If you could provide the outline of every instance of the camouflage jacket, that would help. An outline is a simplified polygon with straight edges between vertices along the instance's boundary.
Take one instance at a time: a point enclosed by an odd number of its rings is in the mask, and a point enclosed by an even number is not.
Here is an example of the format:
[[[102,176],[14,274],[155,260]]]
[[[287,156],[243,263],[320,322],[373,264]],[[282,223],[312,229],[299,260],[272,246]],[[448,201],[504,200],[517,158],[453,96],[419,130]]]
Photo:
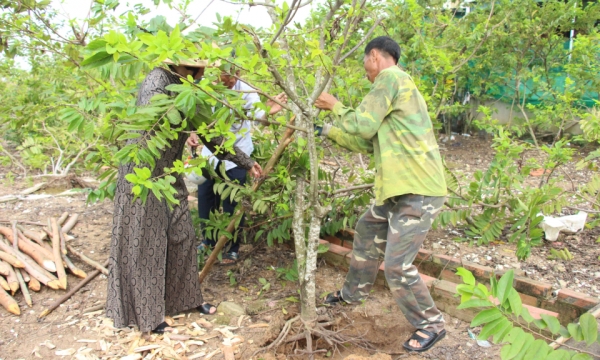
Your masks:
[[[338,101],[332,110],[335,115],[334,123],[327,136],[340,145],[350,150],[363,153],[374,153],[376,170],[375,183],[376,205],[382,205],[387,198],[407,194],[414,194],[428,196],[445,196],[447,193],[442,162],[426,103],[409,75],[394,65],[382,71],[376,78],[372,88],[357,109],[348,108]]]

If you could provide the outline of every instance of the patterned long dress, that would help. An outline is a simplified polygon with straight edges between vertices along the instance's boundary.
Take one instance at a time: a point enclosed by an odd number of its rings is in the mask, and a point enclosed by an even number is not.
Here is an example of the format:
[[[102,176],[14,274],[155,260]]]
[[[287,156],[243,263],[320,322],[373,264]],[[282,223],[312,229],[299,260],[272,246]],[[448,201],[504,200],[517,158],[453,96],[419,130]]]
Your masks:
[[[172,315],[200,306],[203,302],[197,271],[197,260],[195,244],[195,234],[188,206],[188,193],[181,176],[177,176],[174,186],[177,191],[175,198],[179,200],[179,205],[170,210],[164,199],[160,201],[150,192],[144,205],[140,199],[133,201],[132,184],[125,179],[126,175],[133,172],[134,164],[125,164],[120,167],[114,202],[114,211],[109,270],[107,298],[107,316],[113,319],[115,327],[120,328],[136,324],[140,331],[151,331],[163,322],[166,315]],[[169,84],[182,83],[179,77],[161,68],[154,68],[143,81],[138,94],[137,105],[147,105],[155,94],[171,94],[165,89]],[[182,134],[161,153],[161,158],[156,161],[153,176],[161,175],[165,167],[171,167],[174,161],[182,157],[187,136]],[[254,161],[236,148],[236,155],[228,154],[217,156],[225,160],[230,160],[247,169],[251,168]],[[220,144],[220,139],[215,139],[204,145],[214,149],[215,144]],[[128,144],[138,142],[140,138],[129,140]]]

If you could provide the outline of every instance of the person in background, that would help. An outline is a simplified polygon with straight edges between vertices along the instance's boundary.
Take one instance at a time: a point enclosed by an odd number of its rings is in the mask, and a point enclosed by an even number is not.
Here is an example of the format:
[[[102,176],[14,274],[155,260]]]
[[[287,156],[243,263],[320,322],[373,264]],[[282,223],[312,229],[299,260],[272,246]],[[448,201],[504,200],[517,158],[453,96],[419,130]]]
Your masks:
[[[135,164],[131,162],[119,166],[117,185],[114,198],[114,211],[110,253],[106,311],[107,317],[112,318],[116,329],[137,324],[140,331],[164,332],[168,325],[164,322],[165,316],[178,314],[183,311],[196,308],[203,314],[213,314],[217,311],[214,306],[203,301],[197,270],[196,238],[188,206],[188,193],[181,176],[177,175],[173,186],[177,191],[174,197],[180,202],[169,209],[165,199],[158,200],[151,191],[144,203],[140,198],[134,199],[131,183],[125,177],[134,172]],[[167,59],[168,69],[157,67],[146,76],[139,90],[136,105],[141,106],[148,105],[152,97],[159,94],[176,95],[165,88],[172,84],[181,84],[188,75],[197,79],[202,77],[206,63],[200,61],[175,63]],[[152,173],[152,177],[161,177],[164,168],[172,167],[175,160],[181,159],[186,141],[185,131],[175,139],[161,152]],[[219,159],[231,161],[248,170],[256,177],[261,176],[261,167],[235,146],[235,154],[219,154]],[[216,138],[204,144],[214,149],[221,143],[222,138]],[[127,140],[127,144],[137,144],[145,136]]]
[[[443,206],[447,190],[441,158],[426,103],[409,75],[398,67],[401,47],[389,37],[382,36],[374,39],[367,44],[364,54],[364,67],[369,81],[374,85],[356,109],[345,106],[329,93],[322,93],[314,104],[318,108],[331,111],[334,115],[334,124],[316,128],[318,134],[327,137],[340,145],[353,151],[374,154],[376,171],[375,182],[375,203],[365,212],[357,223],[350,268],[342,289],[328,295],[325,301],[329,305],[341,302],[359,303],[368,296],[378,272],[378,258],[384,254],[386,280],[399,307],[406,317],[417,330],[403,345],[408,351],[426,351],[445,336],[443,315],[436,306],[424,282],[420,277],[413,262],[435,218]]]
[[[236,134],[235,145],[248,156],[252,154],[254,147],[251,134],[252,119],[259,122],[266,120],[266,112],[255,108],[255,104],[260,103],[260,98],[254,89],[239,79],[240,71],[230,70],[229,72],[223,71],[220,76],[220,82],[229,89],[240,92],[242,99],[246,101],[244,107],[248,119],[242,119],[231,127],[231,131]],[[200,219],[208,220],[211,212],[219,210],[221,204],[224,212],[232,216],[238,203],[228,197],[222,198],[213,191],[215,181],[209,177],[203,183],[198,186],[198,210]],[[238,183],[243,186],[246,182],[247,170],[230,161],[221,161],[213,156],[213,152],[205,146],[201,152],[201,156],[209,159],[210,165],[217,170],[222,163],[225,168],[226,175],[230,180]],[[234,265],[239,257],[239,249],[241,238],[239,231],[237,237],[230,241],[224,248],[230,247],[222,257],[222,265]],[[211,232],[205,231],[203,235],[203,242],[199,247],[199,251],[214,247],[218,239],[213,239]],[[273,115],[282,110],[282,106],[269,99],[265,104],[270,108],[269,115]],[[187,144],[193,148],[199,146],[197,134],[192,134],[189,138]],[[283,103],[287,102],[286,94],[282,93],[274,97],[278,102]],[[238,226],[243,227],[244,221],[243,216]],[[233,58],[236,53],[232,53]]]

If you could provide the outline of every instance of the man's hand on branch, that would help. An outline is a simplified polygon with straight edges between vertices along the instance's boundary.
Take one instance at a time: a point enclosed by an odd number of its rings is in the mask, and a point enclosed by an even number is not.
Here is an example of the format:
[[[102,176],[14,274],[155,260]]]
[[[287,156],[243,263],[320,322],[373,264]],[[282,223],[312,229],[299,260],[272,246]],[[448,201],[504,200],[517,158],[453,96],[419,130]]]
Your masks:
[[[266,102],[266,105],[271,108],[270,109],[269,115],[273,115],[277,113],[283,109],[283,107],[276,102],[270,99]],[[283,104],[287,103],[288,98],[286,94],[284,93],[279,93],[275,98],[278,102]]]
[[[334,105],[339,101],[329,93],[323,92],[316,100],[314,104],[317,108],[330,111],[333,110]]]
[[[191,147],[194,148],[199,146],[199,138],[197,134],[192,132],[186,141],[186,144]]]
[[[262,175],[262,168],[258,162],[255,162],[251,169],[249,171],[250,176],[257,179],[261,177]]]

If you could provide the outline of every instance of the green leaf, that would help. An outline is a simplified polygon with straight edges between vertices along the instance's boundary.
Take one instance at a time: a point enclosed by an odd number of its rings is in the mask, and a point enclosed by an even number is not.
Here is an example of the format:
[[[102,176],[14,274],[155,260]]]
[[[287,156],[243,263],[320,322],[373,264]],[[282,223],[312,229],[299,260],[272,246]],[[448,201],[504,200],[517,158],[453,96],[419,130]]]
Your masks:
[[[580,316],[579,322],[584,340],[588,346],[595,342],[598,337],[597,321],[590,313],[586,313]]]
[[[506,272],[501,278],[498,283],[497,296],[498,300],[502,305],[509,295],[513,285],[514,272],[515,271],[511,269]]]
[[[476,307],[489,307],[494,306],[490,301],[481,299],[472,299],[460,304],[457,308],[458,309],[464,309]]]
[[[535,319],[530,315],[529,311],[526,307],[522,307],[521,313],[520,315],[528,324],[534,321]]]
[[[590,355],[582,353],[579,353],[570,358],[572,359],[570,360],[593,360],[593,359]]]
[[[479,340],[487,340],[491,336],[497,334],[501,330],[505,330],[506,326],[510,324],[505,317],[501,317],[486,324],[482,329],[478,337]]]
[[[495,307],[490,309],[484,310],[478,313],[472,321],[471,323],[471,327],[475,327],[480,325],[482,324],[486,324],[491,322],[504,316],[502,314],[499,310]]]
[[[536,339],[538,340],[534,340],[527,350],[525,354],[524,358],[528,360],[537,357],[544,359],[546,355],[548,352],[548,347],[545,341],[541,339]]]
[[[518,316],[521,314],[522,310],[522,304],[521,299],[517,291],[513,288],[511,288],[510,291],[508,298],[508,302],[509,302],[512,313]]]
[[[493,342],[497,344],[501,343],[504,339],[507,334],[513,329],[513,325],[512,324],[509,320],[505,318],[501,326],[496,329],[493,335]]]
[[[560,323],[556,317],[551,316],[547,314],[541,314],[541,316],[545,323],[547,324],[548,328],[553,335],[557,334],[560,330]]]
[[[571,336],[575,341],[580,342],[584,340],[582,330],[580,325],[578,324],[571,323],[567,325],[567,328]]]
[[[546,358],[546,360],[568,360],[571,358],[570,354],[566,350],[560,349],[550,353]]]
[[[89,69],[105,65],[113,61],[113,56],[105,51],[100,51],[89,57],[84,60],[81,64],[82,68]]]
[[[457,268],[456,274],[462,277],[463,282],[468,285],[475,285],[475,279],[472,273],[468,270],[462,267],[458,267],[460,268]]]
[[[516,360],[522,360],[524,359],[529,360],[528,358],[524,358],[528,350],[534,342],[535,340],[532,334],[528,333],[524,333],[526,334],[522,337],[524,338],[524,342],[522,347],[520,351],[518,352],[514,358]],[[511,351],[512,353],[512,348]]]
[[[524,333],[520,336],[512,338],[511,344],[511,348],[507,355],[505,359],[512,359],[517,356],[525,344],[527,339],[528,339],[527,335],[531,336],[531,334],[525,333]]]
[[[535,319],[533,322],[533,324],[541,330],[543,330],[547,328],[547,326],[546,322],[542,319]]]

